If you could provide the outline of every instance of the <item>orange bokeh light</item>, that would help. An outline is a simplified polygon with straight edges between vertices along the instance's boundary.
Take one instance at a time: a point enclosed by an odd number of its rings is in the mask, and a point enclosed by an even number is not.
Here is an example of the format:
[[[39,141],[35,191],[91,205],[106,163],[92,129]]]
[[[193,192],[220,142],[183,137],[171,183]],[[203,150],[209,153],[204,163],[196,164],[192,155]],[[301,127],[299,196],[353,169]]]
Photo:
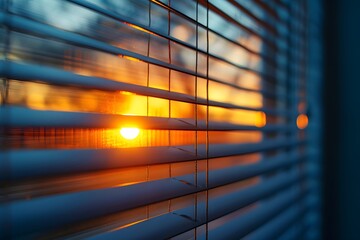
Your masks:
[[[298,128],[301,129],[305,129],[308,125],[308,116],[305,114],[300,114],[297,118],[296,123]]]

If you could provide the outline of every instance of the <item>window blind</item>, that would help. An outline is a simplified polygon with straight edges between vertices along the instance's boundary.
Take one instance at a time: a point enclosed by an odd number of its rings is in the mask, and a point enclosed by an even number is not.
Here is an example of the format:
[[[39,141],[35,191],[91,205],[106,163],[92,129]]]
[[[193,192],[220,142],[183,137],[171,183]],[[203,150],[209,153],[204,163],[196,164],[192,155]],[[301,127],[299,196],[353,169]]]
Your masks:
[[[0,166],[1,195],[0,202],[0,239],[64,238],[117,239],[261,239],[316,237],[320,223],[316,221],[319,211],[319,156],[316,152],[319,141],[313,133],[320,132],[319,117],[309,118],[310,105],[319,107],[314,86],[321,79],[316,73],[320,67],[311,66],[313,53],[308,50],[320,39],[309,30],[309,26],[320,19],[318,1],[252,1],[234,0],[230,1],[122,0],[2,0],[0,15],[0,57],[1,95],[0,118],[1,133]],[[313,234],[305,235],[299,228]],[[316,25],[313,32],[321,27]]]

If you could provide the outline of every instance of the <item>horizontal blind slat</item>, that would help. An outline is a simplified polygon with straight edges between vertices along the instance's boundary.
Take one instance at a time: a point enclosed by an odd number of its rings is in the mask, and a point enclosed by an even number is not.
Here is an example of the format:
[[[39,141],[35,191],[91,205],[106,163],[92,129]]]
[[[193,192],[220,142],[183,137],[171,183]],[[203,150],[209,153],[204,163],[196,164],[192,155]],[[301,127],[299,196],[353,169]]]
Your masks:
[[[211,221],[226,215],[233,212],[254,202],[260,198],[264,198],[268,196],[274,195],[278,192],[291,186],[302,178],[303,176],[295,171],[291,171],[290,173],[281,173],[276,176],[253,187],[249,187],[241,191],[235,192],[216,198],[212,200],[208,207],[209,215],[208,221]]]
[[[208,175],[208,189],[211,189],[241,181],[264,174],[278,171],[298,164],[303,163],[306,156],[300,156],[294,153],[288,156],[285,154],[273,157],[269,157],[264,159],[259,163],[236,166],[219,169],[212,170]],[[191,174],[179,176],[180,177],[176,179],[195,185],[194,180],[200,181],[205,179],[205,172],[199,172],[195,175]],[[32,198],[34,198],[48,194],[53,190],[44,188],[44,186],[40,184],[38,189],[36,184],[33,184],[31,190],[30,188]],[[15,187],[15,191],[12,191],[12,187],[8,187],[12,194],[7,195],[7,199],[14,199],[14,200],[23,198],[28,195],[28,192],[24,192],[23,194],[17,192]],[[62,192],[64,193],[69,192],[73,190],[68,188]],[[140,182],[131,184],[138,184],[146,180],[141,180]],[[33,175],[33,178],[40,177],[40,176]],[[108,188],[114,185],[106,185]],[[66,186],[68,183],[64,182],[66,183],[62,186]],[[50,175],[53,177],[56,175]],[[3,200],[0,198],[0,202]]]
[[[298,205],[293,206],[286,210],[278,216],[273,219],[263,226],[260,226],[257,230],[246,236],[247,239],[252,240],[267,239],[271,239],[275,238],[279,236],[295,222],[300,219],[302,214],[303,214],[304,208],[298,204]]]
[[[259,203],[262,205],[254,210],[244,214],[223,225],[219,227],[209,231],[208,235],[210,240],[222,239],[220,238],[227,239],[243,238],[249,233],[253,231],[260,226],[269,221],[276,216],[291,206],[297,203],[301,197],[302,192],[298,187],[295,189],[291,189],[279,194],[271,199],[264,203]]]
[[[6,203],[0,206],[0,212],[8,211],[15,220],[12,223],[12,228],[15,234],[20,236],[35,231],[41,231],[54,229],[69,224],[75,224],[78,222],[137,207],[189,194],[202,189],[173,179],[163,179],[161,180],[122,187],[80,192],[50,196],[32,199],[31,201],[15,201],[10,203]],[[54,219],[49,222],[48,219]]]
[[[196,75],[205,78],[207,76],[198,74],[196,72],[174,65],[164,62],[154,58],[149,57],[126,50],[92,38],[76,33],[63,30],[22,17],[14,15],[10,15],[10,17],[5,13],[0,12],[0,17],[1,23],[15,30],[19,30],[41,36],[55,38],[72,44],[78,46],[80,46],[105,52],[115,55],[126,56],[132,57],[140,60],[170,69],[196,76]]]
[[[193,145],[167,147],[147,147],[135,148],[113,149],[95,149],[52,150],[9,150],[4,152],[0,152],[0,156],[3,161],[0,161],[1,171],[0,179],[21,179],[23,178],[48,176],[109,169],[123,167],[139,166],[144,165],[153,164],[172,163],[221,157],[267,151],[300,145],[301,143],[296,141],[282,140],[275,141],[265,141],[260,143],[248,144],[213,144],[209,145],[209,154],[206,156],[206,145],[202,144],[198,144],[197,155],[192,151]]]
[[[15,220],[12,225],[15,233],[21,235],[34,231],[49,230],[58,227],[121,211],[146,205],[157,202],[198,192],[205,189],[204,187],[190,185],[174,179],[163,179],[160,180],[122,187],[80,192],[36,198],[31,201],[19,201],[3,204],[0,208],[1,211],[9,211]],[[209,210],[209,221],[213,220],[232,212],[249,204],[259,199],[275,193],[291,185],[298,180],[300,176],[292,173],[278,175],[270,180],[252,187],[248,187],[243,190],[212,199],[208,206]],[[55,221],[46,221],[51,218]]]
[[[224,215],[222,211],[229,212],[235,211],[271,195],[288,188],[294,184],[300,177],[293,174],[281,174],[268,181],[258,185],[241,190],[232,194],[232,199],[227,196],[209,199],[208,205],[213,209],[209,212],[207,220],[203,214],[200,214],[205,207],[205,203],[198,203],[197,209],[199,210],[198,218],[195,222],[192,217],[186,214],[191,213],[190,208],[179,210],[144,221],[125,228],[104,233],[91,237],[91,239],[166,239],[177,235],[216,219]],[[184,218],[173,217],[174,214],[180,216],[185,216],[188,222],[184,224]],[[177,224],[175,223],[179,221],[179,225],[175,229],[170,227]],[[168,226],[165,220],[169,218],[172,220]],[[162,228],[151,228],[151,226],[162,226]],[[169,228],[169,232],[163,230]],[[267,192],[271,190],[271,193]]]
[[[22,64],[10,61],[0,60],[0,76],[12,79],[30,81],[39,80],[50,84],[76,86],[88,89],[95,89],[109,91],[126,91],[145,96],[149,96],[184,102],[211,106],[254,111],[262,111],[267,114],[276,115],[287,115],[287,111],[263,108],[257,108],[238,105],[199,98],[185,94],[176,92],[171,92],[159,89],[120,82],[109,79],[79,75],[71,72],[43,66],[31,64]],[[261,93],[261,91],[241,88],[241,90],[257,93]]]
[[[277,34],[278,34],[277,29],[273,26],[267,22],[261,19],[254,14],[251,10],[239,3],[235,0],[230,0],[231,4],[233,4],[236,8],[240,9],[243,12],[247,14],[248,16],[252,18],[261,25],[265,28],[272,32],[272,33]]]
[[[127,115],[111,114],[88,112],[74,112],[43,110],[35,110],[23,107],[8,106],[0,108],[0,114],[8,116],[0,119],[0,124],[7,127],[47,127],[70,128],[118,128],[131,124],[144,129],[167,130],[196,130],[200,131],[204,130],[219,131],[243,130],[245,131],[284,132],[291,130],[291,126],[276,124],[270,124],[263,127],[259,127],[248,125],[235,124],[226,122],[220,122],[200,120],[196,120],[187,118],[173,118],[142,116],[131,116]]]
[[[202,5],[206,6],[212,11],[223,17],[225,20],[245,30],[250,34],[257,36],[261,38],[264,44],[266,44],[269,48],[276,49],[276,44],[272,41],[268,39],[268,38],[245,26],[243,24],[229,16],[223,11],[216,6],[211,3],[206,2],[208,1],[203,0],[199,0],[199,3],[204,4]]]
[[[8,17],[7,13],[0,12],[0,23],[9,27],[15,30],[19,30],[26,33],[30,33],[38,36],[48,37],[64,41],[70,43],[74,45],[97,50],[118,56],[127,56],[149,63],[162,67],[174,70],[194,76],[197,76],[203,78],[210,78],[206,74],[202,74],[185,68],[150,57],[139,54],[128,50],[113,46],[109,44],[80,34],[59,29],[48,25],[33,21],[23,17],[14,15],[8,15],[12,17]],[[247,69],[243,69],[245,70],[253,72],[257,74],[264,75],[256,70]],[[214,78],[210,79],[217,82],[226,84],[225,82]]]
[[[184,231],[192,229],[200,225],[200,224],[196,222],[191,220],[191,218],[185,217],[191,213],[190,209],[182,209],[170,213],[161,215],[154,218],[151,218],[143,222],[138,223],[134,225],[120,230],[116,229],[106,232],[102,232],[95,235],[89,233],[85,235],[86,238],[92,240],[102,240],[125,239],[147,240],[152,239],[169,239],[184,232]],[[162,229],[158,228],[162,225]]]
[[[277,170],[294,165],[302,161],[306,156],[300,156],[294,153],[289,155],[285,154],[281,154],[277,156],[271,157],[267,157],[261,160],[259,163],[246,165],[234,166],[230,168],[226,168],[213,171],[209,174],[209,186],[212,188],[217,187],[231,183],[235,181],[240,181],[263,174]]]
[[[221,56],[212,54],[207,52],[207,51],[197,48],[196,47],[196,46],[180,40],[162,32],[148,26],[138,23],[136,23],[130,19],[102,8],[94,4],[80,0],[67,0],[78,5],[94,11],[98,13],[114,19],[121,22],[125,23],[132,24],[144,30],[172,41],[193,50],[195,50],[199,53],[205,54],[209,56],[227,63],[240,69],[242,69],[250,71],[255,71],[254,69],[243,66],[235,63],[226,59]]]

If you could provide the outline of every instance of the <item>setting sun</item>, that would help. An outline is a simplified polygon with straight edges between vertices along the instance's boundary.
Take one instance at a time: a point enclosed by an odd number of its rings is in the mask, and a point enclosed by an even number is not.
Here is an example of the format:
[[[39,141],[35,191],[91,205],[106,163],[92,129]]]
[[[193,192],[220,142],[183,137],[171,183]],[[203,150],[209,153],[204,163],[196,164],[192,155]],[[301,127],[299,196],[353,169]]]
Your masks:
[[[139,134],[140,132],[139,128],[131,127],[125,127],[120,129],[120,133],[125,139],[132,140],[136,138]]]

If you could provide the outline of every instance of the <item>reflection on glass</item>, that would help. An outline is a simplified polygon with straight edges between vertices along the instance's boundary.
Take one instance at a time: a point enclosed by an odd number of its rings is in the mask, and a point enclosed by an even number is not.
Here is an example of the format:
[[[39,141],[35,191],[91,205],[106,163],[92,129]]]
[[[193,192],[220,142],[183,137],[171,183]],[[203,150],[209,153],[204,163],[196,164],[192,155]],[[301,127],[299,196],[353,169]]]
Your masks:
[[[125,167],[121,168],[101,170],[87,173],[77,173],[69,175],[64,175],[54,176],[51,178],[29,180],[25,182],[14,182],[9,185],[7,198],[13,200],[26,199],[40,197],[45,195],[54,194],[75,192],[81,189],[82,191],[99,189],[103,188],[122,187],[136,184],[148,181],[152,181],[174,177],[181,181],[182,176],[195,174],[197,168],[199,172],[205,170],[199,166],[202,164],[194,161],[189,161],[187,162],[178,162],[167,164],[157,164],[146,166]],[[193,180],[193,184],[195,184],[195,177]],[[203,160],[203,165],[205,165],[205,161]]]
[[[218,60],[214,58],[210,58],[209,61],[210,66],[209,71],[209,76],[212,78],[217,79],[225,83],[231,84],[237,86],[256,90],[260,89],[260,77],[258,74],[251,71],[241,69],[228,63]]]
[[[229,109],[217,107],[209,107],[209,121],[227,122],[235,124],[247,125],[252,126],[262,127],[266,125],[266,115],[264,112],[260,111],[254,111],[238,109]]]
[[[220,102],[222,102],[234,104],[240,106],[244,106],[257,108],[262,107],[263,103],[263,97],[260,93],[256,92],[251,92],[237,89],[227,85],[213,82],[209,82],[209,99]]]
[[[209,131],[205,128],[215,122],[219,126],[231,124],[264,127],[267,122],[266,115],[262,110],[264,98],[261,92],[264,86],[261,74],[263,68],[261,56],[262,40],[227,21],[217,13],[194,1],[172,1],[170,7],[180,10],[186,15],[210,27],[209,31],[186,18],[169,10],[158,1],[132,0],[88,0],[98,6],[121,16],[129,22],[111,18],[67,1],[56,0],[50,1],[40,0],[36,1],[12,0],[10,12],[24,17],[29,21],[36,21],[56,31],[64,31],[98,43],[93,46],[54,38],[38,37],[30,32],[23,33],[12,31],[10,38],[8,60],[20,63],[39,65],[87,77],[88,88],[80,87],[76,80],[54,84],[45,83],[46,79],[6,80],[6,84],[1,82],[1,99],[8,105],[20,106],[38,110],[86,113],[90,116],[94,113],[111,118],[121,116],[124,120],[136,115],[137,121],[119,122],[119,126],[104,128],[62,128],[58,127],[20,128],[8,128],[5,133],[6,149],[101,149],[116,148],[123,152],[127,148],[140,148],[162,147],[188,152],[193,158],[186,162],[173,163],[171,158],[166,164],[149,165],[148,159],[141,159],[143,166],[81,173],[34,180],[26,185],[21,183],[12,184],[13,196],[22,199],[71,192],[127,186],[167,178],[194,186],[206,186],[210,173],[205,176],[204,172],[256,163],[262,158],[259,153],[211,159],[199,154],[201,148],[208,150],[215,144],[256,144],[262,141],[262,131]],[[95,219],[82,223],[82,230],[116,223],[113,229],[123,228],[147,219],[179,209],[191,207],[195,216],[194,204],[205,201],[205,195],[211,199],[260,183],[259,177],[243,181],[194,195],[190,195]],[[97,77],[103,81],[114,81],[128,84],[129,88],[109,91],[93,89],[91,83]],[[163,90],[162,95],[186,97],[186,102],[157,97],[146,96],[146,87]],[[155,125],[169,122],[173,129],[160,130],[143,127],[149,122]],[[237,105],[236,109],[208,105],[207,101]],[[308,120],[306,115],[299,115],[297,125],[305,128]],[[127,89],[142,86],[142,96]],[[188,126],[190,130],[177,130],[177,124],[171,125],[173,120],[181,126]],[[129,51],[133,54],[120,54],[112,49]],[[77,232],[76,223],[67,232]],[[203,105],[188,103],[200,99]],[[259,28],[253,23],[247,22],[248,27]],[[201,155],[205,160],[191,161]],[[5,30],[0,27],[0,36],[4,36]],[[58,236],[62,236],[64,229],[60,229]],[[251,21],[243,16],[241,21]],[[164,35],[170,35],[172,40],[167,39]],[[5,49],[0,41],[0,50]],[[171,1],[161,1],[166,5]],[[196,51],[195,47],[204,52]],[[202,125],[201,129],[193,130]]]

